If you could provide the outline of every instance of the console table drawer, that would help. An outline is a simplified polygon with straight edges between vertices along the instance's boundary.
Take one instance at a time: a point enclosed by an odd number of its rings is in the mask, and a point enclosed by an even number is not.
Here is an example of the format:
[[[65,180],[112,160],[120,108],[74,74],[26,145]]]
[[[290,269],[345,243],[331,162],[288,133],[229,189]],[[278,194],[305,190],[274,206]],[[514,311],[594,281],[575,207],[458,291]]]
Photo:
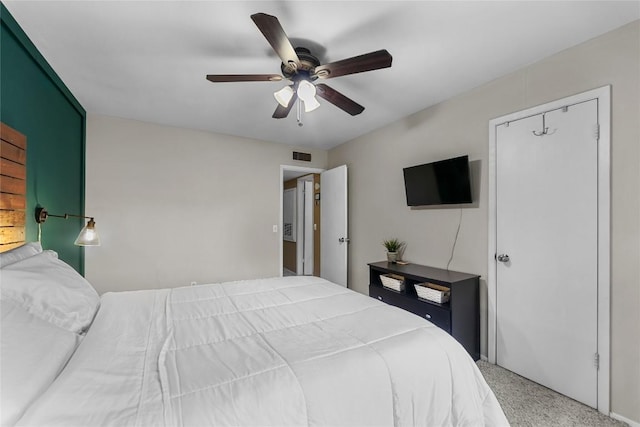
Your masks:
[[[407,300],[402,308],[403,308],[419,316],[428,320],[437,326],[449,333],[451,333],[451,314],[449,310],[424,302],[412,300]]]
[[[414,298],[410,298],[403,294],[390,290],[385,289],[378,286],[370,286],[369,291],[369,295],[383,302],[406,310],[426,319],[447,332],[451,334],[451,318],[450,311],[444,308],[439,307],[429,303],[420,301]]]
[[[401,306],[403,297],[399,293],[379,287],[374,286],[370,286],[369,295],[383,302],[396,306]]]

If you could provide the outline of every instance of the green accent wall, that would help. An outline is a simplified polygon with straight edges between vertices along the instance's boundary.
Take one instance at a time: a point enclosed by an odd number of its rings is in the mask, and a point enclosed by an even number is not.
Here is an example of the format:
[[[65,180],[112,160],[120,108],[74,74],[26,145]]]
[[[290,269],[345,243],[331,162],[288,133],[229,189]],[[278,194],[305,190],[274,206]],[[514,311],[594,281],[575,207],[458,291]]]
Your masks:
[[[25,135],[27,139],[27,214],[26,237],[29,242],[38,239],[38,225],[33,217],[36,206],[43,206],[52,214],[84,214],[85,170],[85,144],[86,112],[7,10],[0,2],[0,120]],[[78,218],[63,219],[50,217],[41,227],[42,244],[44,248],[56,251],[60,258],[84,275],[84,249],[73,244],[85,221]]]

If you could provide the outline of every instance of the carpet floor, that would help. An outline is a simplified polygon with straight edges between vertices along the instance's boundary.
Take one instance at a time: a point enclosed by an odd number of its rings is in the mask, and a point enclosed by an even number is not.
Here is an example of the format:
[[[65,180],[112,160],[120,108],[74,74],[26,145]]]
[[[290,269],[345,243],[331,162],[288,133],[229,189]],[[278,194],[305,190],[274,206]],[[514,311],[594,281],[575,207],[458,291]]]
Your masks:
[[[613,419],[600,413],[594,409],[502,368],[484,361],[478,361],[477,364],[484,377],[496,396],[507,418],[512,426],[549,427],[553,426],[598,427],[624,427],[628,424]]]

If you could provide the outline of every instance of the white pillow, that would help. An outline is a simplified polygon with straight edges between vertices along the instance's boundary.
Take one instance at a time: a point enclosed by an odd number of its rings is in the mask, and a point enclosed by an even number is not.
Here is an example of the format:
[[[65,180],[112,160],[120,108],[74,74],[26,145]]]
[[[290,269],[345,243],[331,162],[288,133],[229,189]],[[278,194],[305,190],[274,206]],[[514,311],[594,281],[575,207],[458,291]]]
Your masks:
[[[6,252],[0,254],[0,268],[2,268],[26,258],[39,254],[43,251],[40,242],[30,242]]]
[[[59,327],[75,333],[82,333],[89,327],[98,309],[100,300],[96,291],[86,280],[71,267],[57,258],[57,254],[52,251],[45,251],[38,254],[14,263],[5,267],[0,270],[1,290],[2,299],[11,300],[33,315],[51,323]]]
[[[81,336],[67,330],[58,327],[31,314],[14,302],[2,299],[0,303],[1,316],[0,339],[0,373],[2,380],[2,392],[0,396],[0,425],[7,426],[15,424],[27,409],[50,385],[62,370],[80,342]]]

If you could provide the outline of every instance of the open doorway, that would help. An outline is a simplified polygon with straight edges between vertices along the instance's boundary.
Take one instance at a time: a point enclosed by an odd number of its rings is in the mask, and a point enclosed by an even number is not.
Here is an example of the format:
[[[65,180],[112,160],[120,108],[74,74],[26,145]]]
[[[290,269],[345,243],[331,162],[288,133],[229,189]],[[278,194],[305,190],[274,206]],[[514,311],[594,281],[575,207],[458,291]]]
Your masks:
[[[290,166],[281,166],[280,181],[280,206],[279,263],[280,275],[284,275],[284,261],[283,256],[284,246],[283,223],[284,185],[285,181],[296,180],[296,189],[299,178],[308,175],[313,175],[314,179],[313,192],[313,256],[313,274],[344,287],[348,287],[348,244],[350,240],[348,236],[348,206],[347,165],[341,165],[328,170]],[[298,276],[297,262],[295,271],[291,270]]]
[[[294,275],[311,275],[320,276],[320,233],[321,229],[320,200],[320,174],[323,170],[319,169],[290,166],[281,166],[281,222],[280,257],[281,275],[285,276]]]

